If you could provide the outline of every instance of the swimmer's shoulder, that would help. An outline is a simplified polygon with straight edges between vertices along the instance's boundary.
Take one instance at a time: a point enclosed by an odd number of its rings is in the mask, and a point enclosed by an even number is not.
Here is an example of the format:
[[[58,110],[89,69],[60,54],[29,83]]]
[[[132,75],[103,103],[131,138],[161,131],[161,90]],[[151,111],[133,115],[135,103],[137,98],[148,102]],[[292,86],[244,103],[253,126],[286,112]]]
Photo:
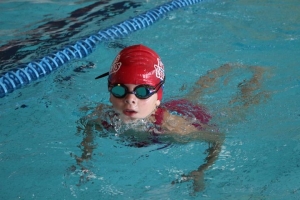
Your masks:
[[[195,104],[185,99],[174,100],[168,101],[162,104],[160,114],[161,115],[160,120],[160,125],[163,131],[163,132],[173,134],[185,135],[203,130],[207,125],[211,117],[206,111],[203,106]]]
[[[163,114],[163,118],[161,126],[165,133],[170,134],[186,135],[191,133],[193,132],[197,132],[198,130],[196,127],[192,125],[192,123],[185,119],[183,116],[177,115],[172,114],[170,111],[166,110],[164,110]]]

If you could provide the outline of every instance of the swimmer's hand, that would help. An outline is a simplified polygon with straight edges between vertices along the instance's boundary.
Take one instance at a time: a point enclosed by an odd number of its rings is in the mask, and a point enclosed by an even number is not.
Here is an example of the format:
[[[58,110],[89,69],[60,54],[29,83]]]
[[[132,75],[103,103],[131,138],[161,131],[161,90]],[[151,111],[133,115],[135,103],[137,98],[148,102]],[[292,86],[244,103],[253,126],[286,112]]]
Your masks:
[[[197,192],[203,191],[205,188],[204,179],[204,175],[203,171],[194,170],[187,175],[183,174],[180,179],[178,179],[174,181],[172,181],[172,184],[180,183],[185,182],[192,180],[193,182],[193,189],[194,193]]]
[[[222,143],[217,142],[211,145],[207,150],[208,154],[206,158],[206,162],[203,164],[196,170],[191,171],[188,175],[182,175],[180,180],[176,180],[171,183],[173,184],[193,180],[193,185],[194,193],[197,192],[203,191],[205,189],[204,178],[204,171],[208,169],[216,160],[221,150],[221,145]]]

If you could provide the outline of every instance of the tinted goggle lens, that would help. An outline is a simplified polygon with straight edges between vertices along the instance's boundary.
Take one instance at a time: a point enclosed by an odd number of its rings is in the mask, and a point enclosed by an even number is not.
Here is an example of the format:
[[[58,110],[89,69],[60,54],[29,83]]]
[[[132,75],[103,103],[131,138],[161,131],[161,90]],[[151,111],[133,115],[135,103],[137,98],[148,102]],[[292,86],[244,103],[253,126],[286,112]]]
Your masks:
[[[117,86],[112,87],[110,91],[115,97],[117,97],[121,98],[125,96],[126,94],[126,89],[120,85],[115,85]]]
[[[135,93],[137,97],[141,98],[145,97],[143,98],[147,98],[151,93],[150,89],[143,86],[141,87],[139,87],[135,89]]]

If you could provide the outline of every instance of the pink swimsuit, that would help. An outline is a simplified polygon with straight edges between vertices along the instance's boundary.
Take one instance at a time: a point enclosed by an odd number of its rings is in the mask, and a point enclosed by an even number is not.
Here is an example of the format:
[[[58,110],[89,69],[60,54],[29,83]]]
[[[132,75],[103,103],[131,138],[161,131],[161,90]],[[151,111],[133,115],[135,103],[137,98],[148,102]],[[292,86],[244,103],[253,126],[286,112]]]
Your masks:
[[[200,123],[205,124],[206,124],[210,121],[211,117],[207,112],[204,107],[199,106],[201,105],[194,104],[187,100],[183,99],[178,99],[180,100],[172,100],[165,103],[160,107],[159,107],[154,115],[156,120],[155,124],[160,125],[162,125],[163,120],[163,116],[164,110],[168,110],[170,112],[177,112],[175,113],[186,117],[195,118],[198,120],[192,124],[200,130],[202,128]]]

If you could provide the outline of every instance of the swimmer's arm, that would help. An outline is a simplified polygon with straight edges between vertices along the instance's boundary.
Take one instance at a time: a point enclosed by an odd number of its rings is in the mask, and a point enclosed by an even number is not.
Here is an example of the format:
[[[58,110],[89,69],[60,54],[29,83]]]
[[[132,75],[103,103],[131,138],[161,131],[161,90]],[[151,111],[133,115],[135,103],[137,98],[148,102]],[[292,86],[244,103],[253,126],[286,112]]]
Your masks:
[[[80,145],[82,151],[82,155],[80,157],[76,156],[77,165],[78,164],[85,160],[89,160],[91,158],[95,145],[93,145],[95,136],[94,130],[101,131],[102,129],[101,123],[101,119],[97,117],[96,116],[104,110],[107,106],[108,105],[101,104],[96,107],[96,108],[92,113],[81,119],[80,120],[83,127],[84,127],[82,131],[84,137]]]
[[[197,140],[206,141],[209,143],[209,147],[206,151],[208,154],[205,159],[205,162],[196,169],[192,171],[187,174],[183,174],[181,178],[172,182],[172,184],[188,181],[192,180],[193,182],[193,186],[194,192],[197,192],[205,190],[204,172],[214,164],[218,157],[221,151],[221,148],[224,141],[224,134],[215,132],[205,131],[199,131],[198,129],[198,132],[192,133],[189,134],[188,140]],[[183,140],[179,137],[174,136],[173,138],[178,142],[183,142],[186,140],[180,141]]]
[[[221,148],[224,141],[224,134],[214,131],[214,127],[207,125],[202,124],[203,130],[199,130],[195,127],[189,122],[185,119],[180,116],[175,115],[171,115],[167,110],[164,114],[164,119],[169,119],[164,121],[162,125],[164,130],[168,130],[166,132],[174,135],[172,138],[178,142],[183,142],[180,136],[188,135],[189,140],[196,140],[205,141],[209,143],[209,147],[207,150],[208,154],[205,160],[206,162],[198,167],[198,169],[192,171],[186,175],[182,175],[182,178],[179,180],[173,181],[172,184],[192,180],[193,184],[194,192],[202,191],[205,187],[204,180],[204,171],[214,164],[217,159],[220,152],[221,152]]]
[[[204,176],[204,171],[208,169],[211,165],[212,166],[217,159],[219,154],[220,153],[222,144],[220,143],[212,143],[207,150],[208,154],[206,158],[205,159],[205,163],[199,166],[198,169],[192,171],[186,175],[182,175],[181,179],[172,182],[173,185],[174,184],[191,180],[193,181],[193,188],[194,192],[197,192],[202,191],[205,189]]]
[[[93,129],[93,125],[89,122],[87,122],[84,126],[83,134],[84,136],[82,142],[80,143],[80,147],[82,151],[82,153],[80,157],[76,156],[75,158],[78,165],[79,164],[85,160],[89,160],[91,157],[93,151],[93,147],[90,145],[92,144],[94,140]]]

